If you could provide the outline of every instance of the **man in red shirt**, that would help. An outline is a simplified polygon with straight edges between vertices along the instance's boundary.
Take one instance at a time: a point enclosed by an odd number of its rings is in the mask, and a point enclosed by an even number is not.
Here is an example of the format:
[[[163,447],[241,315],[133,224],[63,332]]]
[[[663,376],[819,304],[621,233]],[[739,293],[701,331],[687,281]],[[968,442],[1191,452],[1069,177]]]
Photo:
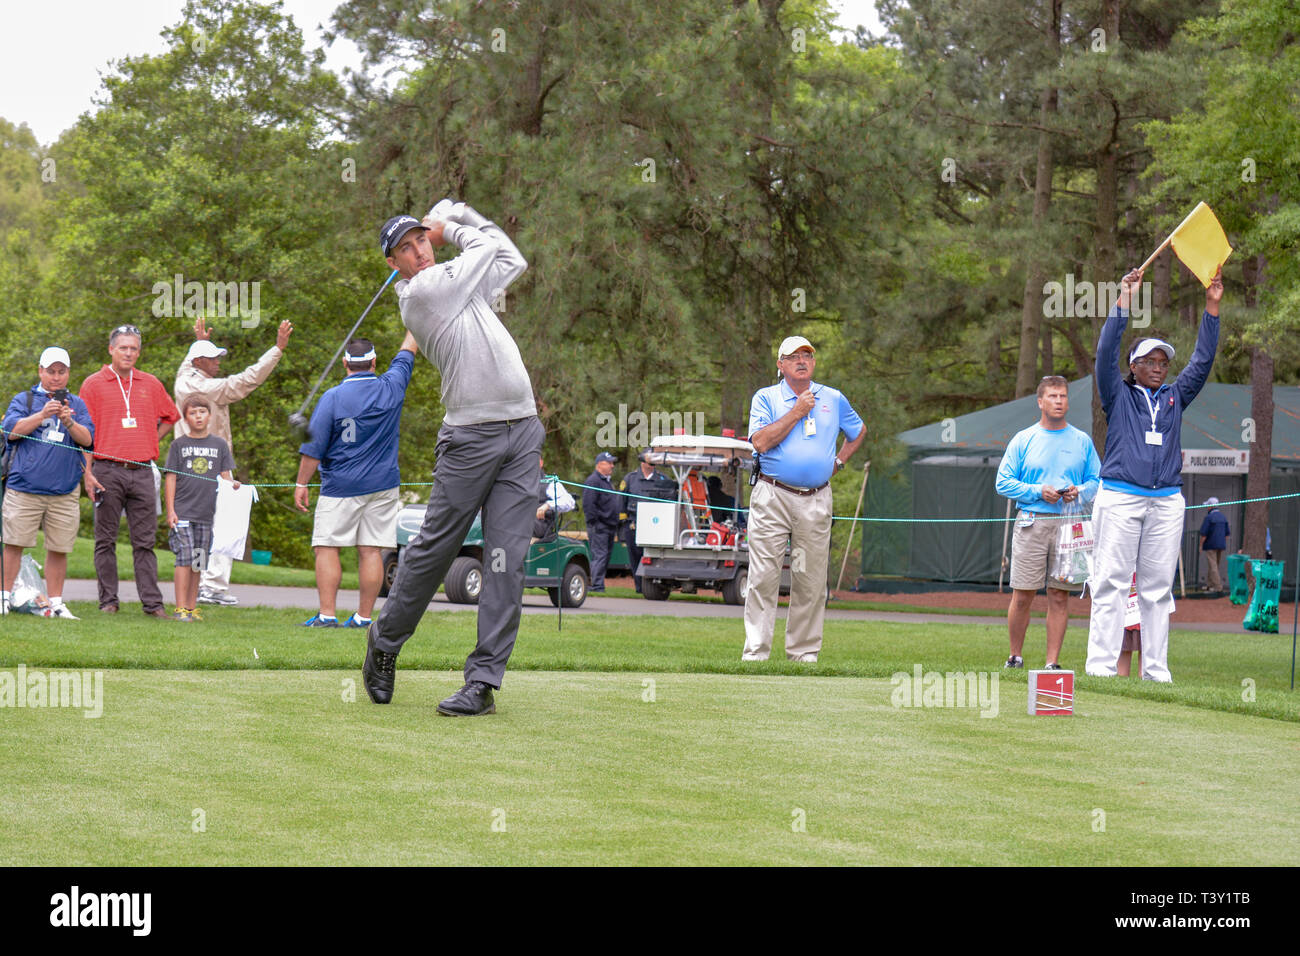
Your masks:
[[[121,516],[125,509],[133,552],[136,586],[146,615],[168,619],[158,581],[155,547],[157,530],[157,493],[150,464],[159,457],[159,440],[180,418],[180,413],[159,379],[134,368],[141,351],[141,334],[137,327],[126,325],[113,329],[109,342],[110,363],[86,378],[79,391],[96,426],[93,452],[86,454],[85,484],[88,495],[95,504],[95,542],[94,561],[98,580],[99,610],[115,614],[119,609],[117,568],[115,547]]]

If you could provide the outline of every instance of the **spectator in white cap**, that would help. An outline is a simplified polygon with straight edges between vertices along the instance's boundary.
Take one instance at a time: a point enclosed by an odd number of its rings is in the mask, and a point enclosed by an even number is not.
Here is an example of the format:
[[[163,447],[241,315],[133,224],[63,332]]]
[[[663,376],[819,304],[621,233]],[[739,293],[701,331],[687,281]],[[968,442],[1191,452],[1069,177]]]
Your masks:
[[[773,640],[778,595],[787,540],[792,546],[790,602],[785,637],[785,652],[790,661],[816,662],[821,648],[832,518],[832,493],[828,482],[865,440],[865,424],[838,390],[813,381],[816,359],[814,347],[803,336],[789,336],[778,347],[778,382],[755,393],[751,403],[749,430],[758,476],[751,499],[748,523],[749,563],[744,618],[745,639],[741,660],[768,660]],[[846,440],[837,453],[836,446],[842,432]]]
[[[93,446],[94,425],[85,401],[67,391],[71,361],[67,350],[53,345],[41,353],[38,365],[38,384],[14,396],[5,414],[2,427],[12,455],[6,457],[6,487],[3,504],[3,579],[0,591],[0,613],[8,613],[12,588],[21,563],[23,549],[36,547],[38,530],[45,533],[46,556],[45,563],[46,585],[53,616],[76,620],[62,599],[68,556],[74,545],[80,518],[79,501],[83,454]]]
[[[194,328],[196,337],[178,371],[174,388],[175,404],[183,407],[185,400],[197,394],[212,403],[209,433],[223,439],[234,453],[234,444],[231,432],[229,406],[249,395],[265,381],[279,362],[288,343],[293,327],[287,320],[280,323],[275,344],[252,365],[234,375],[219,378],[221,360],[228,351],[212,343],[203,318],[198,318]],[[239,599],[229,593],[232,560],[228,555],[209,555],[208,566],[202,576],[197,602],[212,605],[236,605]],[[190,431],[183,416],[175,426],[174,437],[187,437]]]

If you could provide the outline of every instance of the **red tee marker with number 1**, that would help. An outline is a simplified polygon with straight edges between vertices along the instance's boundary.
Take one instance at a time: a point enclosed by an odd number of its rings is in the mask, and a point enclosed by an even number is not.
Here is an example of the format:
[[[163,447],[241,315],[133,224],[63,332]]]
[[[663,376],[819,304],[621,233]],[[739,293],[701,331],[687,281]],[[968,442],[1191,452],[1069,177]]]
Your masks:
[[[1073,686],[1075,673],[1071,670],[1029,670],[1028,675],[1028,715],[1072,715],[1074,701]]]

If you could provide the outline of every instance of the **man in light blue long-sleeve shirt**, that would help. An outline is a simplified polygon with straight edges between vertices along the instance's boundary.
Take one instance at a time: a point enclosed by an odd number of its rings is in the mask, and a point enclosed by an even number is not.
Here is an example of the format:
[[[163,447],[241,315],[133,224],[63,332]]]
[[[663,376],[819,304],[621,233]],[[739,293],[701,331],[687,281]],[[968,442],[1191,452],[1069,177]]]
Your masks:
[[[1062,376],[1047,376],[1040,382],[1037,392],[1040,422],[1016,434],[1007,447],[998,470],[995,490],[1016,502],[1019,508],[1013,537],[1010,582],[1013,593],[1008,612],[1010,653],[1006,668],[1024,667],[1022,654],[1033,598],[1045,584],[1048,598],[1046,669],[1061,669],[1058,661],[1068,621],[1066,602],[1070,592],[1082,587],[1047,578],[1054,559],[1063,506],[1079,500],[1091,501],[1098,491],[1101,463],[1090,436],[1068,424],[1068,382]]]

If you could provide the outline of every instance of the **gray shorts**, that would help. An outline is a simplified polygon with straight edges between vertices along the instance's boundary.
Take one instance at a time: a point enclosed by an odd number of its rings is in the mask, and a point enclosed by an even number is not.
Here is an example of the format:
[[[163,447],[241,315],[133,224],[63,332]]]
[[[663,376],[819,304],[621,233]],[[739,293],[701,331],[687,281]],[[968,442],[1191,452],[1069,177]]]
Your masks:
[[[1055,515],[1033,515],[1033,523],[1026,526],[1022,522],[1031,513],[1022,511],[1016,521],[1012,537],[1012,552],[1009,581],[1013,590],[1037,591],[1047,586],[1060,590],[1076,593],[1082,592],[1083,584],[1072,585],[1057,581],[1048,582],[1048,575],[1057,552],[1056,543],[1059,529],[1066,519]]]
[[[189,566],[198,572],[206,569],[213,536],[213,523],[193,520],[179,521],[176,527],[170,529],[168,535],[169,545],[175,556],[176,566]]]

